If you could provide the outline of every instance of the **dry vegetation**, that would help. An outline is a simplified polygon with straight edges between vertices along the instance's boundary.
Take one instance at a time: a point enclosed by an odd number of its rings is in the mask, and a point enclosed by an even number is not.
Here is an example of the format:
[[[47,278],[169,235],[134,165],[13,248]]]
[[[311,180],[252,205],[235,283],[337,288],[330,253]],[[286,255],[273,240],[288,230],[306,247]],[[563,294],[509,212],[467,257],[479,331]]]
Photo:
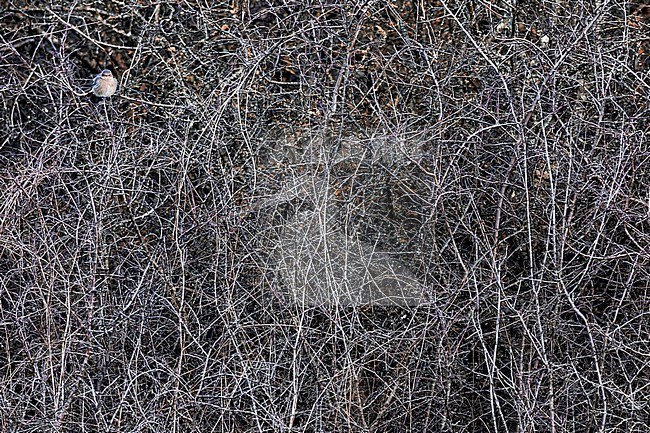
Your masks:
[[[0,432],[646,432],[650,421],[650,31],[650,6],[627,1],[342,1],[158,2],[138,1],[30,2],[0,1]],[[351,244],[388,254],[427,290],[420,305],[339,304],[293,301],[286,267],[319,283],[337,277],[342,264],[326,262],[331,249],[301,250],[299,259],[281,248],[289,232],[294,246],[306,217],[326,220],[316,232],[344,254]],[[117,96],[101,101],[86,95],[92,76],[107,66],[121,79]]]

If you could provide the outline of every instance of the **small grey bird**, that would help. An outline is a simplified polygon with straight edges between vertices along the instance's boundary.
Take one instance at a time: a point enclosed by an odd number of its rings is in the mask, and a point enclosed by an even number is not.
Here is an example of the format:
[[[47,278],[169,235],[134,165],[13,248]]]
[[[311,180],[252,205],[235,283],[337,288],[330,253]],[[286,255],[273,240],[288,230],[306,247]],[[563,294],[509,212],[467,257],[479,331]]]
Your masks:
[[[104,98],[112,96],[116,92],[117,88],[117,80],[113,76],[112,71],[105,69],[93,79],[93,84],[92,91],[96,96]]]

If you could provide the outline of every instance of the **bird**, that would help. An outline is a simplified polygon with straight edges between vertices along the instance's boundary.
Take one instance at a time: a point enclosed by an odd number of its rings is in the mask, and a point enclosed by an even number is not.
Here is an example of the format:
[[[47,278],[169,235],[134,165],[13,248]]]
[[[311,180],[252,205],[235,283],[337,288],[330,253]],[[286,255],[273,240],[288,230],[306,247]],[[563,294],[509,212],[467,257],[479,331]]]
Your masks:
[[[99,97],[105,98],[110,97],[116,92],[117,88],[117,80],[113,76],[112,71],[105,69],[93,79],[93,85],[92,90],[93,94]]]

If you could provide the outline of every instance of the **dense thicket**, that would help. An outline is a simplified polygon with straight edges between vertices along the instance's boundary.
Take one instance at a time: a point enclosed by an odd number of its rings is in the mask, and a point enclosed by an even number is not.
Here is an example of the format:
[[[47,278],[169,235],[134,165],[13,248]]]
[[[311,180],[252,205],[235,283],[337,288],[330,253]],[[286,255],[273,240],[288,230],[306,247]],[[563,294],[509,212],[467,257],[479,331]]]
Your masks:
[[[3,0],[0,9],[0,430],[11,432],[277,432],[507,432],[645,432],[650,421],[650,167],[650,6],[637,1],[343,1],[155,2],[141,1],[27,2]],[[391,258],[426,290],[418,305],[343,304],[296,301],[301,287],[287,277],[304,275],[321,288],[341,283],[346,265],[328,252],[353,250],[363,257],[369,248]],[[88,95],[92,77],[106,67],[120,80],[119,94],[105,101]],[[335,245],[301,249],[299,260],[286,247],[287,232],[295,248],[307,219],[324,221],[303,231]]]

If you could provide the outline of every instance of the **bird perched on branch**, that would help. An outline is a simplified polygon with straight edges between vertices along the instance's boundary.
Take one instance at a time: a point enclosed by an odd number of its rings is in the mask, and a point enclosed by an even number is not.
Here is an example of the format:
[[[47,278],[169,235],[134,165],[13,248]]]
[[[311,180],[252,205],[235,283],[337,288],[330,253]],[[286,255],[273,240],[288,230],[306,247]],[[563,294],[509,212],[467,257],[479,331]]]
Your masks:
[[[117,88],[117,80],[113,76],[112,71],[105,69],[93,79],[93,84],[92,91],[96,96],[104,98],[112,96],[116,92]]]

